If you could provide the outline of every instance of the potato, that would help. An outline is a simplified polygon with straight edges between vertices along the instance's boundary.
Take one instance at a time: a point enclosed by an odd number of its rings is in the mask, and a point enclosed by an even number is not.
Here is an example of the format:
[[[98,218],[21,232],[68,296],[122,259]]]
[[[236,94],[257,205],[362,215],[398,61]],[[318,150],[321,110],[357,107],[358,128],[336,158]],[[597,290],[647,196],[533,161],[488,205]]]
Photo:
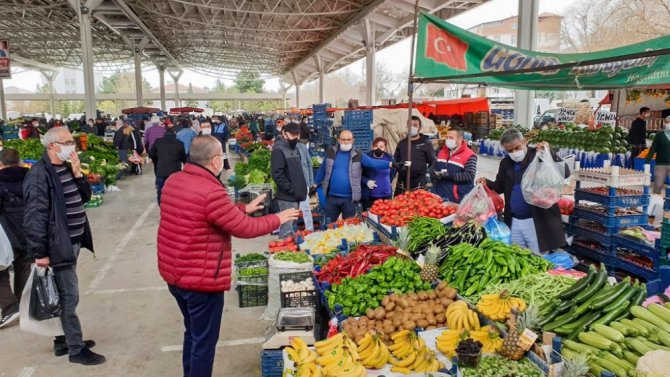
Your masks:
[[[393,293],[388,296],[390,300],[390,301],[397,302],[397,301],[399,298],[397,294],[395,293]]]
[[[435,318],[437,323],[440,324],[444,324],[446,322],[446,318],[445,313],[440,313],[435,316]]]
[[[375,319],[379,320],[384,318],[386,313],[384,309],[385,308],[379,307],[375,309]]]
[[[409,302],[406,298],[402,298],[398,301],[398,305],[402,308],[406,308],[410,306],[409,303]]]
[[[381,331],[385,334],[390,334],[394,332],[395,332],[395,326],[391,325],[387,326],[384,326]]]
[[[409,298],[415,301],[418,300],[418,295],[416,293],[412,292],[408,293]]]
[[[366,316],[370,319],[374,319],[375,317],[375,311],[372,309],[368,308],[367,310],[366,308]]]
[[[437,325],[437,321],[435,316],[431,315],[430,315],[426,317],[426,319],[429,323],[429,325],[433,326]]]
[[[433,307],[433,313],[436,315],[445,312],[445,308],[440,304],[438,304]]]
[[[435,292],[434,291],[430,291],[426,294],[428,294],[428,298],[431,300],[434,300],[437,296]]]
[[[358,343],[362,340],[365,335],[361,335],[359,334],[354,337],[355,342]]]
[[[453,300],[445,297],[440,300],[441,305],[446,309],[447,307],[453,303]]]
[[[411,314],[409,313],[404,313],[403,315],[403,319],[402,323],[405,323],[410,320]]]
[[[443,281],[438,284],[436,288],[437,291],[441,291],[447,288],[448,286],[448,284],[447,283]]]
[[[409,330],[414,330],[412,329],[416,328],[416,323],[413,321],[407,321],[403,326],[404,329]]]
[[[383,306],[387,306],[390,301],[391,303],[389,296],[384,296],[384,298],[382,300],[381,305]]]
[[[422,307],[418,305],[412,308],[412,313],[422,313]]]
[[[382,324],[385,328],[387,326],[392,326],[392,320],[390,319],[385,319]]]
[[[393,311],[395,309],[396,305],[396,303],[394,302],[389,302],[384,306],[386,311]]]
[[[415,321],[419,320],[424,318],[424,315],[422,313],[418,313],[410,316],[410,320]]]
[[[425,329],[426,328],[429,326],[429,322],[428,321],[424,319],[419,319],[421,320],[416,321],[417,326]]]
[[[364,316],[362,317],[360,317],[359,321],[358,319],[359,326],[362,325],[367,325],[368,321],[368,318]]]
[[[423,308],[423,312],[424,316],[426,315],[433,314],[433,307],[428,306],[428,307]]]
[[[454,300],[456,297],[457,293],[455,289],[450,287],[446,289],[446,297],[452,300]]]
[[[426,301],[428,299],[428,295],[424,292],[420,292],[418,295],[419,300],[422,301]]]

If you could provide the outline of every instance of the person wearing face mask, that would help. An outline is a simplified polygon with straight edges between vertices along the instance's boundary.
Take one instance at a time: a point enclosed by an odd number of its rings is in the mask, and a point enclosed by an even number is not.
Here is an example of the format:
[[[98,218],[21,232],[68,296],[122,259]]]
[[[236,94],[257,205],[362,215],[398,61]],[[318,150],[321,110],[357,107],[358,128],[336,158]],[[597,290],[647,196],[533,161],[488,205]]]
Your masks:
[[[325,209],[326,219],[332,222],[337,221],[340,216],[344,219],[353,217],[357,214],[362,196],[362,182],[363,168],[370,168],[374,170],[385,170],[391,167],[395,167],[395,163],[382,159],[371,158],[360,150],[353,148],[354,142],[353,133],[349,130],[342,130],[338,136],[339,145],[327,149],[325,158],[318,171],[315,180],[321,187],[326,197]]]
[[[96,132],[95,128],[95,124],[93,119],[88,119],[86,126],[83,131],[86,133],[94,133]]]
[[[528,167],[535,157],[538,148],[550,148],[546,142],[537,143],[536,147],[529,147],[521,132],[515,128],[510,128],[501,135],[501,144],[508,154],[501,160],[495,181],[479,178],[478,183],[484,184],[499,194],[504,194],[505,206],[503,214],[505,223],[511,230],[513,243],[531,250],[536,254],[544,253],[564,246],[566,242],[560,210],[557,204],[547,209],[528,204],[523,197],[521,186],[522,177]],[[569,177],[570,172],[566,164],[561,164],[564,170],[565,178]],[[555,162],[562,161],[552,150],[551,154]]]
[[[280,210],[293,209],[299,208],[299,203],[307,199],[308,189],[308,184],[303,173],[300,154],[297,147],[299,141],[300,131],[299,125],[294,123],[290,123],[282,128],[283,137],[275,142],[272,149],[271,158],[271,174],[273,179],[277,186],[276,197]],[[293,234],[294,222],[282,224],[279,230],[279,237],[280,239]]]
[[[196,120],[191,120],[191,128],[185,128],[181,130],[177,133],[177,139],[183,143],[187,156],[189,153],[190,145],[193,139],[199,134],[200,130],[200,123]]]
[[[468,147],[467,143],[464,139],[464,133],[462,129],[456,128],[452,128],[447,133],[444,147],[438,153],[436,162],[433,168],[434,189],[436,194],[440,196],[446,201],[459,203],[465,195],[471,191],[474,186],[477,167],[477,155]]]
[[[362,184],[362,198],[361,202],[363,211],[367,211],[377,199],[390,199],[392,195],[392,181],[396,173],[396,169],[392,167],[380,170],[375,170],[367,167],[363,169]],[[371,158],[386,161],[390,163],[394,162],[393,157],[387,150],[388,141],[382,137],[377,137],[372,144],[372,150],[366,154]]]
[[[190,162],[186,164],[183,171],[172,175],[167,181],[163,190],[157,244],[158,269],[176,302],[183,317],[184,328],[183,367],[183,376],[211,376],[221,327],[225,291],[230,290],[232,277],[232,237],[249,239],[269,234],[283,224],[298,219],[299,211],[294,209],[259,217],[247,216],[261,209],[266,195],[261,195],[247,205],[235,205],[228,195],[226,187],[217,177],[223,169],[224,152],[221,143],[212,136],[201,135],[193,139],[190,151]],[[175,333],[182,333],[183,329],[174,329]]]
[[[651,113],[649,107],[640,108],[638,117],[632,122],[627,138],[627,140],[631,149],[631,156],[630,163],[632,168],[633,161],[646,147],[647,132],[646,121],[649,117]]]
[[[654,174],[653,193],[656,194],[661,194],[668,176],[670,176],[670,116],[665,118],[664,127],[664,132],[657,132],[646,158],[646,164],[650,164],[653,157],[656,155],[655,160]]]
[[[428,182],[426,176],[428,169],[436,162],[435,152],[431,141],[427,136],[420,134],[421,122],[420,118],[416,116],[412,116],[411,121],[412,125],[410,135],[398,143],[394,155],[394,159],[401,165],[398,174],[398,179],[395,192],[396,196],[408,191],[405,186],[406,182],[407,170],[410,170],[410,190],[426,186]],[[408,157],[408,142],[412,145],[411,161]]]
[[[284,126],[284,119],[282,118],[276,120],[276,129],[275,134],[274,141],[277,141],[281,139],[282,137],[282,130]]]
[[[62,311],[60,319],[65,335],[54,339],[54,352],[56,356],[61,356],[69,353],[69,362],[86,365],[97,365],[105,362],[105,357],[89,350],[96,344],[92,340],[83,341],[81,324],[76,312],[79,299],[79,291],[76,265],[81,247],[93,251],[93,243],[91,231],[84,207],[91,197],[91,188],[81,169],[81,164],[75,150],[75,143],[71,133],[63,127],[49,130],[43,140],[46,150],[41,159],[30,169],[25,178],[23,188],[23,197],[25,205],[23,227],[26,231],[26,240],[27,254],[37,267],[51,267],[58,291]]]
[[[159,117],[154,114],[151,118],[151,127],[147,128],[144,135],[144,143],[146,151],[150,151],[156,141],[164,137],[166,132],[165,127],[161,123]],[[155,166],[155,160],[154,163]]]

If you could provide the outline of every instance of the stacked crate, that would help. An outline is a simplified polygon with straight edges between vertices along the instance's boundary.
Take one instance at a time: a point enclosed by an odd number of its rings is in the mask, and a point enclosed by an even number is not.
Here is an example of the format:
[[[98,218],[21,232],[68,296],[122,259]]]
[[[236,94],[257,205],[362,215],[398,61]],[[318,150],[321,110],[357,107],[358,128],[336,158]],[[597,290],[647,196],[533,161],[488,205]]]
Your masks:
[[[313,112],[312,119],[314,132],[311,137],[310,141],[319,147],[328,147],[334,143],[332,134],[333,126],[333,121],[328,116],[327,109],[332,106],[327,103],[325,104],[317,104],[313,105]]]
[[[360,149],[364,152],[368,152],[371,148],[371,146],[374,136],[374,132],[372,128],[373,114],[373,110],[349,110],[345,112],[343,120],[343,129],[351,131],[354,137],[354,148]]]

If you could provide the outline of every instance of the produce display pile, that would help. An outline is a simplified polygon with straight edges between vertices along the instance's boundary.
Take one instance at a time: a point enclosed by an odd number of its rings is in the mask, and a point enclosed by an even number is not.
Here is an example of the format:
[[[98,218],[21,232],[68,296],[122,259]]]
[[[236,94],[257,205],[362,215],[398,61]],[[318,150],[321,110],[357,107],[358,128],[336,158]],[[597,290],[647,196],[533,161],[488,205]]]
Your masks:
[[[507,245],[503,242],[486,239],[478,247],[464,243],[451,247],[448,256],[440,266],[439,273],[441,279],[447,281],[466,297],[482,291],[488,285],[515,280],[527,275],[546,271],[551,267],[551,263],[534,255],[528,250],[515,245]]]
[[[463,368],[459,369],[463,377],[507,377],[511,376],[526,377],[543,377],[545,376],[533,363],[526,359],[523,359],[519,361],[512,361],[503,357],[493,355],[493,356],[482,357],[477,368]]]
[[[326,254],[337,249],[342,245],[342,238],[351,244],[360,243],[368,243],[374,240],[373,231],[365,224],[358,225],[346,225],[336,228],[310,234],[304,238],[304,242],[300,246],[300,250],[310,250],[310,254]]]
[[[311,258],[307,254],[303,252],[298,252],[284,251],[282,252],[278,252],[273,255],[274,260],[296,263],[307,263],[311,262]]]
[[[556,299],[559,294],[574,285],[576,281],[573,277],[543,273],[536,273],[524,276],[518,279],[507,282],[487,285],[481,292],[468,296],[467,299],[471,302],[478,302],[481,296],[485,294],[493,294],[505,291],[510,295],[518,297],[524,300],[528,305],[542,306],[547,303]]]
[[[268,242],[268,250],[272,253],[284,251],[294,251],[292,252],[298,251],[298,246],[295,242],[294,236],[289,236],[282,240],[272,241]]]
[[[555,148],[569,148],[606,154],[607,153],[626,153],[628,149],[628,143],[626,139],[628,131],[621,127],[603,126],[597,130],[567,125],[564,131],[557,128],[545,130],[541,130],[537,136],[533,139],[535,143],[543,141],[548,143]]]
[[[486,233],[482,227],[477,225],[473,220],[459,227],[447,227],[441,234],[432,239],[432,233],[429,241],[429,237],[421,233],[418,227],[413,234],[410,225],[409,230],[409,243],[416,242],[412,240],[418,237],[420,245],[412,253],[413,257],[419,254],[425,254],[429,246],[433,245],[440,248],[441,252],[437,262],[440,263],[446,258],[450,247],[465,243],[475,246],[479,246],[487,237]]]
[[[322,265],[319,272],[315,272],[317,279],[321,282],[327,282],[331,284],[339,284],[343,278],[349,277],[353,278],[367,272],[371,268],[379,265],[383,263],[390,257],[396,255],[397,248],[392,246],[378,245],[367,245],[363,244],[358,246],[355,250],[343,256],[338,253],[333,259]]]
[[[450,216],[456,212],[456,207],[452,205],[444,205],[443,201],[440,197],[425,190],[416,190],[396,196],[393,200],[376,200],[370,210],[371,213],[381,217],[380,222],[385,225],[392,226],[405,226],[413,219],[418,216],[430,217],[438,219]]]
[[[329,290],[324,292],[330,309],[340,304],[343,308],[342,315],[347,316],[359,316],[364,314],[368,309],[377,308],[386,294],[390,291],[398,293],[425,291],[430,289],[430,284],[423,281],[420,276],[421,268],[413,261],[409,261],[390,256],[382,265],[375,267],[368,273],[352,278],[347,277],[338,284],[332,285]]]
[[[271,153],[266,147],[261,147],[254,150],[250,155],[247,163],[241,161],[236,163],[235,168],[235,177],[234,184],[239,190],[250,184],[256,184],[273,183],[272,179],[269,173],[270,169],[270,163]]]

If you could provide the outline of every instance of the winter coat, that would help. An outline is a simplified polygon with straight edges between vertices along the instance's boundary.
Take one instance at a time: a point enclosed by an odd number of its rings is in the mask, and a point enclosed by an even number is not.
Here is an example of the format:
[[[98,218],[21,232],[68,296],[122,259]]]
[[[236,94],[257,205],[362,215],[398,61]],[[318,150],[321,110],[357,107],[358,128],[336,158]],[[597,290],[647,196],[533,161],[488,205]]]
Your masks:
[[[182,289],[201,292],[222,292],[230,289],[232,252],[231,237],[252,238],[268,234],[280,226],[279,216],[271,215],[255,218],[246,215],[243,205],[236,206],[229,197],[225,186],[208,170],[203,167],[188,163],[182,172],[176,173],[169,177],[162,191],[160,222],[158,232],[158,265],[159,273],[168,284]]]
[[[271,175],[277,186],[276,199],[291,202],[300,202],[306,199],[307,195],[307,182],[304,175],[299,152],[297,148],[290,148],[288,141],[284,139],[280,139],[273,145],[271,157]]]
[[[565,235],[560,210],[557,204],[547,209],[539,207],[533,206],[529,204],[531,208],[540,250],[542,252],[550,251],[563,246],[566,244]],[[511,230],[512,225],[511,198],[513,188],[515,184],[514,168],[515,162],[507,155],[500,163],[498,172],[495,181],[487,180],[487,186],[498,193],[503,194],[505,199],[504,218],[505,222]],[[533,160],[537,152],[535,148],[529,147],[524,159],[521,164],[521,170],[518,174],[523,174]],[[551,153],[554,161],[558,162],[562,160],[552,151]],[[565,168],[565,178],[569,177],[570,172],[567,166]]]
[[[23,225],[24,215],[23,184],[25,177],[30,169],[17,166],[12,166],[4,169],[0,170],[0,223],[6,233],[13,248],[26,249],[26,240]]]
[[[156,171],[155,173],[157,177],[167,177],[174,173],[181,171],[182,167],[182,163],[186,163],[186,154],[183,143],[176,139],[175,135],[171,133],[156,141],[149,152],[149,157],[156,163]]]
[[[140,132],[130,126],[125,126],[116,131],[113,141],[113,145],[119,150],[131,150],[135,151],[139,154],[142,154],[144,150],[144,146],[142,144],[142,140]],[[132,128],[132,130],[128,135],[123,131],[127,128]]]
[[[477,165],[477,155],[467,146],[467,142],[463,141],[460,147],[452,154],[447,147],[443,147],[438,153],[437,160],[432,171],[437,172],[447,169],[447,175],[443,177],[434,176],[434,185],[435,193],[442,197],[442,198],[451,202],[458,203],[473,189]]]
[[[413,178],[421,177],[425,176],[428,171],[428,166],[432,166],[436,162],[435,152],[433,148],[432,142],[426,135],[421,135],[419,139],[415,141],[411,141],[413,147],[411,157],[412,163],[410,169],[410,176]],[[398,143],[394,155],[394,160],[401,164],[406,161],[408,161],[407,154],[407,146],[408,138],[404,138]],[[407,173],[403,164],[399,172],[400,177],[405,177]]]
[[[154,125],[145,131],[144,142],[145,150],[150,151],[156,141],[164,137],[166,133],[166,128],[158,125]]]
[[[312,186],[315,184],[314,179],[314,170],[309,151],[308,147],[302,143],[298,143],[296,147],[299,151],[303,173],[306,182],[308,186]]]
[[[59,177],[46,152],[43,156],[29,171],[25,177],[23,187],[25,208],[23,226],[26,231],[27,252],[30,259],[37,259],[49,257],[51,266],[60,266],[76,264],[77,257],[74,253],[69,232],[67,214],[64,193]],[[83,175],[80,179],[75,177],[74,182],[78,189],[84,204],[91,199],[91,187]],[[91,229],[87,218],[81,243],[81,247],[93,251],[93,243]],[[67,167],[71,172],[71,167],[67,163]]]
[[[396,172],[396,170],[389,167],[382,170],[376,170],[364,166],[362,180],[362,199],[379,198],[387,198],[392,196],[392,182]],[[367,153],[368,157],[390,162],[394,161],[392,155],[386,152],[379,158],[375,157],[373,150]],[[367,185],[369,180],[374,180],[378,186],[371,191]]]

